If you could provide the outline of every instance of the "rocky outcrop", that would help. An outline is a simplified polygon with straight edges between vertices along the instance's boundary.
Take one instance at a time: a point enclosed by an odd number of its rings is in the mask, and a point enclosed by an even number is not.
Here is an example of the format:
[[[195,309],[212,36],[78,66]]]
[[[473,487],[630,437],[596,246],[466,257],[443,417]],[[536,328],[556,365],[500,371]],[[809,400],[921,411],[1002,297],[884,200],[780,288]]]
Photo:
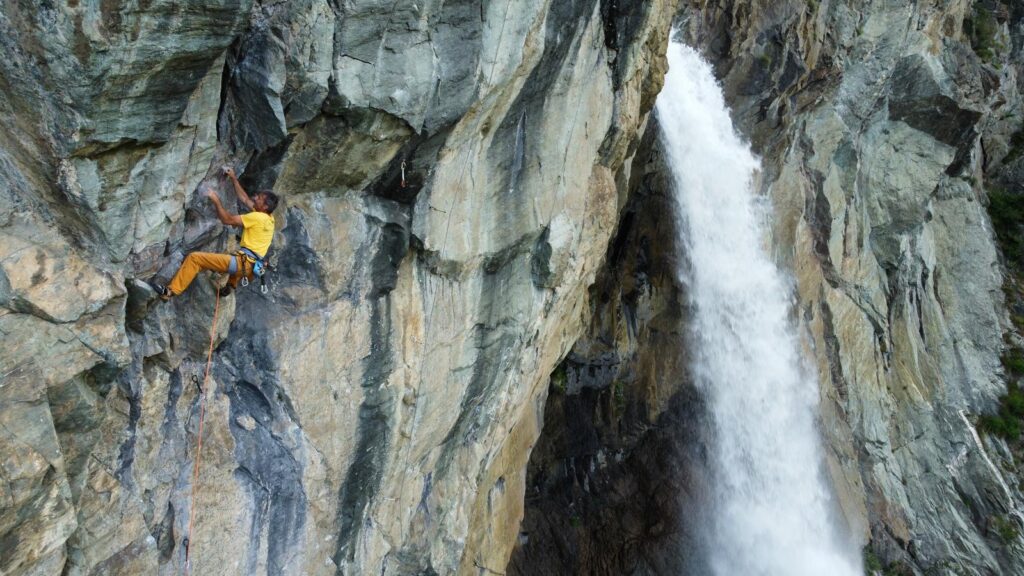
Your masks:
[[[393,3],[306,1],[99,2],[7,3],[0,15],[0,109],[0,183],[11,192],[0,197],[0,323],[5,345],[0,353],[0,572],[15,574],[171,574],[183,570],[185,537],[190,540],[194,574],[475,574],[503,570],[517,537],[530,449],[538,436],[549,375],[584,329],[587,287],[593,283],[625,201],[631,161],[660,83],[672,2],[545,1]],[[281,192],[271,293],[249,289],[217,302],[212,286],[202,278],[169,305],[157,305],[139,279],[170,274],[184,251],[228,249],[232,240],[196,192],[202,183],[231,196],[219,173],[221,164],[234,165],[248,188]],[[206,403],[199,482],[192,481],[206,350],[212,338],[215,349]]]
[[[1017,473],[1003,442],[977,433],[977,416],[992,411],[1006,383],[1000,360],[1007,323],[1001,288],[1002,276],[985,205],[988,167],[993,160],[987,135],[1021,123],[1017,62],[1020,18],[991,3],[927,2],[910,5],[882,2],[822,3],[720,2],[685,8],[680,18],[687,38],[701,46],[715,63],[739,125],[765,159],[762,188],[774,200],[773,246],[778,259],[795,273],[799,324],[822,377],[822,425],[830,445],[829,465],[845,516],[882,565],[915,573],[1024,573]],[[995,15],[993,52],[979,55],[970,28],[982,13]]]
[[[868,545],[872,567],[913,573],[1024,574],[1017,445],[979,427],[979,417],[994,412],[1009,375],[999,356],[1020,341],[1009,317],[1024,318],[1015,244],[994,244],[1021,230],[1011,217],[988,216],[989,198],[1020,198],[1024,167],[1021,90],[1024,10],[995,0],[908,3],[715,0],[708,2],[539,0],[421,2],[221,0],[124,2],[10,0],[0,13],[0,215],[0,574],[181,574],[187,537],[195,574],[515,574],[703,572],[694,555],[704,463],[700,399],[687,384],[684,296],[674,271],[675,235],[655,137],[640,145],[665,67],[662,57],[671,19],[714,62],[740,128],[764,159],[761,189],[774,200],[773,246],[778,260],[795,275],[798,324],[819,371],[830,469],[849,530]],[[236,168],[248,188],[281,192],[270,294],[248,289],[220,301],[204,278],[171,304],[159,305],[141,279],[169,275],[187,250],[228,250],[234,242],[197,193],[202,184],[232,194],[218,173],[225,163]],[[200,480],[194,480],[201,395],[206,397]],[[203,382],[211,339],[214,349],[209,382]]]
[[[778,261],[794,275],[799,328],[821,377],[823,429],[829,449],[829,467],[849,530],[866,545],[866,569],[888,573],[1021,574],[1019,442],[1008,444],[980,424],[1015,377],[999,360],[1019,340],[1004,308],[1004,280],[1011,318],[1021,319],[1017,212],[988,216],[989,194],[998,190],[1000,211],[1011,207],[1020,190],[1022,9],[1002,3],[773,2],[684,2],[676,21],[684,40],[700,48],[715,65],[738,126],[764,159],[760,188],[774,200],[773,250]],[[515,573],[643,573],[706,572],[699,564],[699,508],[686,504],[700,498],[703,469],[699,398],[685,382],[685,369],[677,367],[673,386],[643,370],[650,357],[678,359],[686,341],[653,337],[653,333],[685,335],[685,315],[670,317],[658,298],[630,300],[643,267],[608,258],[610,282],[592,298],[595,322],[567,360],[566,374],[590,374],[582,381],[602,383],[554,394],[549,402],[542,439],[532,458],[524,533],[510,568]],[[657,211],[662,167],[655,162],[633,190],[645,210]],[[639,236],[660,237],[663,254],[677,249],[650,217]],[[615,405],[614,397],[624,406],[644,405],[655,409],[639,416]],[[683,288],[662,282],[651,294],[679,293]],[[619,338],[608,324],[630,325],[630,339]],[[643,262],[645,246],[638,241],[625,251]],[[1000,261],[991,221],[1006,253]],[[684,516],[668,535],[659,527],[677,520]],[[667,440],[662,426],[671,428],[677,443]],[[560,372],[551,382],[557,392]]]
[[[686,303],[678,274],[677,225],[656,129],[653,120],[635,161],[630,194],[616,237],[588,298],[589,321],[586,332],[551,377],[551,389],[544,412],[543,434],[531,455],[526,493],[526,512],[508,574],[686,574],[686,552],[700,526],[691,520],[697,509],[687,496],[700,493],[705,480],[699,476],[704,419],[699,395],[689,384],[687,361]]]

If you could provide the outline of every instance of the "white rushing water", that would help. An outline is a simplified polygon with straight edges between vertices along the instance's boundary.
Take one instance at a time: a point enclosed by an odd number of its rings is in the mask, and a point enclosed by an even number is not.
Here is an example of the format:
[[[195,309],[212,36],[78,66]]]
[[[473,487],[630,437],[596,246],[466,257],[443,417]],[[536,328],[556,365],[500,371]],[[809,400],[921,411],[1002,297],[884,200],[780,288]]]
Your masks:
[[[863,573],[857,549],[837,530],[835,507],[826,477],[816,421],[818,392],[816,380],[805,367],[790,316],[790,287],[763,247],[766,205],[754,195],[751,183],[760,163],[735,132],[720,89],[709,65],[693,50],[675,42],[669,48],[670,71],[656,106],[667,158],[672,170],[686,264],[681,272],[693,310],[694,355],[692,369],[711,416],[712,501],[706,514],[711,525],[699,529],[705,536],[706,565],[719,576],[858,576]]]

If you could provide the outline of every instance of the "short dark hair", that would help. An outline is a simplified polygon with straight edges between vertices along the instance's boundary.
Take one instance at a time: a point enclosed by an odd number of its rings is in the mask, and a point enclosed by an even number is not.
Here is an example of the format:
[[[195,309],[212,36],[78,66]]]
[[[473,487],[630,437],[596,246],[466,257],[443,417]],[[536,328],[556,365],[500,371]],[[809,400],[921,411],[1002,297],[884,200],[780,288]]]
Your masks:
[[[268,190],[264,190],[257,193],[263,195],[265,204],[269,213],[274,212],[279,202],[279,198],[276,194]]]

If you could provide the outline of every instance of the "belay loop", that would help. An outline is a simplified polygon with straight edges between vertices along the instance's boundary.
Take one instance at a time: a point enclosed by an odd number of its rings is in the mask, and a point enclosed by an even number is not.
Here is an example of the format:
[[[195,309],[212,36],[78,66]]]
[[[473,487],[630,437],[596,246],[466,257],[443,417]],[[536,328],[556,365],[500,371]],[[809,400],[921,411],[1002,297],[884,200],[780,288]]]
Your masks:
[[[246,257],[253,261],[252,274],[254,278],[259,278],[261,283],[261,293],[266,295],[269,291],[266,281],[266,275],[268,271],[268,267],[264,259],[247,248],[243,247],[239,251],[239,258]],[[247,287],[249,283],[248,277],[243,275],[240,282],[243,287]]]

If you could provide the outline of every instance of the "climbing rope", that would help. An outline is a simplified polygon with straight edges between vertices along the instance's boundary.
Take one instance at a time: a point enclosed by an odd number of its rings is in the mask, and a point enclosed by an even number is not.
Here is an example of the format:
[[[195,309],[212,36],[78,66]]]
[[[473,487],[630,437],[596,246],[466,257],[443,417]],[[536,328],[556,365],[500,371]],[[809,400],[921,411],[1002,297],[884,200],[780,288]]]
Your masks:
[[[196,498],[199,479],[205,410],[205,401],[207,386],[211,369],[216,327],[219,313],[219,306],[220,294],[218,289],[216,298],[213,318],[210,328],[210,340],[208,350],[208,355],[203,383],[199,390],[200,398],[200,409],[198,433],[191,490],[191,499],[188,530],[185,542],[185,574],[190,574],[191,547],[192,548]]]

